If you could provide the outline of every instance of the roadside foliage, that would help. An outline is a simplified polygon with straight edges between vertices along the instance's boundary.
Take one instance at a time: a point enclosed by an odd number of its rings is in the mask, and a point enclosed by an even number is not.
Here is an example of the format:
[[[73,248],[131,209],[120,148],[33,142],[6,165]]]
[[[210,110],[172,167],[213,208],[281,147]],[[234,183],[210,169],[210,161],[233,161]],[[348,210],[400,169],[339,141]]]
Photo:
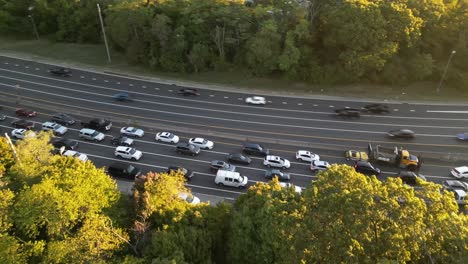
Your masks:
[[[468,2],[463,0],[392,1],[370,0],[312,0],[290,1],[266,0],[194,0],[190,1],[168,0],[161,1],[149,0],[82,0],[78,1],[58,0],[30,0],[4,1],[0,2],[0,32],[11,34],[31,35],[30,15],[34,17],[41,35],[51,34],[56,41],[87,43],[102,42],[96,2],[100,3],[104,16],[108,37],[114,49],[125,54],[130,63],[142,64],[157,71],[196,73],[206,71],[242,71],[253,76],[276,76],[315,83],[332,83],[372,82],[392,84],[403,84],[419,81],[439,81],[452,50],[456,50],[447,79],[450,84],[464,88],[468,82],[468,65],[464,60],[468,55]]]

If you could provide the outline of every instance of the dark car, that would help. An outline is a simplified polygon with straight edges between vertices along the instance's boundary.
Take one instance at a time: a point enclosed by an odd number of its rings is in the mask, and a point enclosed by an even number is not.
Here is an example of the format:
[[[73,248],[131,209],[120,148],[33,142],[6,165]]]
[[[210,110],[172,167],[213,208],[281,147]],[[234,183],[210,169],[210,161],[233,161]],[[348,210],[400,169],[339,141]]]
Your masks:
[[[230,153],[227,158],[229,162],[239,164],[248,165],[251,163],[251,159],[248,157],[240,153]]]
[[[141,169],[138,168],[126,163],[115,162],[108,166],[107,171],[107,172],[111,177],[118,178],[122,178],[132,180],[141,175]]]
[[[114,95],[113,96],[112,98],[117,101],[133,101],[132,97],[130,97],[130,95],[126,92],[120,92],[122,93],[118,93]]]
[[[255,143],[244,143],[242,151],[245,153],[251,155],[255,155],[264,157],[268,155],[269,155],[269,149],[266,148],[259,144]]]
[[[34,128],[34,124],[33,122],[22,119],[20,119],[12,122],[11,125],[16,128],[20,128],[27,129],[29,130]]]
[[[357,161],[354,167],[356,171],[365,175],[378,175],[382,172],[381,171],[379,168],[375,168],[370,162],[364,161]]]
[[[72,76],[71,70],[67,69],[63,67],[56,67],[48,70],[50,71],[49,72],[54,75],[68,77]]]
[[[271,169],[273,170],[269,170],[265,171],[265,177],[266,179],[271,180],[275,177],[278,177],[278,180],[281,182],[285,182],[290,181],[290,175],[287,173],[279,171],[281,170],[275,169]]]
[[[194,174],[193,172],[189,170],[182,167],[176,166],[170,166],[167,171],[168,174],[175,173],[179,172],[180,171],[185,178],[189,181],[191,180]]]
[[[360,111],[359,109],[347,108],[343,108],[339,109],[336,109],[335,112],[335,116],[345,118],[359,118],[360,116]]]
[[[211,162],[210,169],[211,172],[215,172],[215,174],[218,170],[235,171],[236,167],[235,166],[224,161],[215,160]]]
[[[177,93],[185,96],[199,96],[200,94],[197,89],[193,88],[182,88],[184,89],[180,89]]]
[[[468,183],[456,180],[445,180],[442,185],[448,190],[455,190],[457,189],[462,190],[466,192],[468,192]]]
[[[133,139],[131,139],[127,137],[123,136],[118,136],[120,137],[113,137],[111,140],[111,144],[115,145],[116,146],[131,146],[133,143]]]
[[[398,175],[398,176],[402,181],[405,184],[415,186],[413,185],[417,185],[417,180],[418,178],[425,181],[427,179],[422,175],[416,174],[416,173],[412,171],[408,171],[404,170],[406,171],[400,171]]]
[[[75,118],[67,114],[63,113],[57,113],[52,116],[51,121],[55,122],[59,124],[68,126],[71,125],[75,124]]]
[[[411,130],[407,129],[395,129],[397,130],[392,130],[387,133],[388,136],[392,138],[401,138],[410,139],[415,137],[415,133]]]
[[[54,138],[51,140],[51,144],[55,147],[53,148],[58,148],[65,147],[65,150],[73,150],[77,149],[78,145],[78,142],[76,141],[64,138]]]
[[[88,128],[96,130],[103,132],[110,130],[112,126],[112,122],[110,120],[99,118],[96,118],[92,119],[88,122],[81,122],[81,123],[84,128]]]
[[[377,103],[375,104],[369,104],[365,106],[364,107],[365,110],[371,113],[381,114],[385,113],[389,113],[390,111],[388,106],[383,104],[379,104]]]
[[[15,114],[19,116],[28,117],[34,117],[38,114],[36,112],[31,110],[27,110],[23,108],[18,108],[20,109],[16,109]]]
[[[198,146],[187,143],[178,143],[176,146],[176,152],[180,154],[186,154],[194,156],[199,154],[200,153],[200,149]]]

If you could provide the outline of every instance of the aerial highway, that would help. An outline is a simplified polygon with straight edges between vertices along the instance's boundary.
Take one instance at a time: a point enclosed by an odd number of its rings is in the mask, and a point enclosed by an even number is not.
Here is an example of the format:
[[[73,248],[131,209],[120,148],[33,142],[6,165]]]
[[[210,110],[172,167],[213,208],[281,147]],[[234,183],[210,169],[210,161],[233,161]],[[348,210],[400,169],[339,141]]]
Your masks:
[[[6,116],[6,120],[0,122],[0,131],[9,133],[12,129],[10,122],[17,119],[13,110],[18,107],[36,110],[39,116],[29,119],[37,123],[36,130],[44,122],[50,120],[51,115],[58,112],[68,113],[81,121],[95,117],[111,119],[113,126],[102,143],[79,140],[78,132],[81,128],[79,122],[71,127],[64,137],[79,141],[79,151],[86,154],[99,167],[107,165],[114,161],[128,162],[147,171],[164,171],[171,165],[182,166],[195,172],[195,178],[186,184],[195,192],[233,199],[245,190],[214,185],[215,174],[210,172],[209,167],[212,160],[225,160],[229,153],[240,152],[242,144],[247,141],[259,143],[270,149],[270,153],[291,160],[291,168],[284,170],[291,174],[291,182],[298,186],[307,187],[316,175],[309,170],[309,163],[294,160],[296,151],[302,149],[311,151],[330,163],[354,163],[344,159],[344,152],[349,149],[366,150],[367,143],[402,147],[419,156],[424,162],[420,171],[429,181],[440,182],[453,178],[450,174],[451,168],[468,164],[468,142],[457,141],[456,134],[468,132],[468,104],[440,104],[384,101],[391,113],[381,114],[363,113],[359,119],[342,119],[334,116],[334,108],[360,108],[370,102],[362,100],[305,96],[299,97],[261,93],[268,100],[265,106],[246,105],[245,98],[259,94],[242,90],[209,89],[199,88],[200,96],[185,96],[178,94],[179,89],[186,88],[175,84],[161,83],[135,77],[74,69],[70,77],[52,76],[48,71],[53,65],[0,56],[0,104],[4,106],[0,113]],[[115,147],[110,144],[110,138],[118,136],[121,127],[131,125],[145,129],[145,137],[135,139],[134,147],[144,153],[139,161],[129,161],[116,158],[113,154]],[[195,157],[177,154],[174,145],[155,141],[155,134],[162,131],[172,132],[180,137],[180,142],[184,142],[193,137],[202,137],[214,142],[213,150],[202,150],[201,154]],[[263,176],[267,168],[262,163],[263,157],[252,157],[251,165],[237,165],[237,171],[249,177],[249,185],[259,181],[266,181]],[[414,139],[394,139],[387,137],[387,131],[405,127],[417,133]],[[134,100],[129,102],[115,101],[112,96],[120,92],[128,92]],[[395,175],[400,169],[375,165],[383,170],[380,179]]]

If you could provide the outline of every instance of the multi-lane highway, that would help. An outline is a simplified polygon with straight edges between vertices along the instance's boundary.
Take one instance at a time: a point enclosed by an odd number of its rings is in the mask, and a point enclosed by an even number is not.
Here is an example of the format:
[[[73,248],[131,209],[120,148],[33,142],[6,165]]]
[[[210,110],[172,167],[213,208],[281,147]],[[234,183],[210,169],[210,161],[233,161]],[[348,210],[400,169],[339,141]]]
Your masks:
[[[390,106],[391,113],[384,115],[363,114],[360,119],[346,120],[338,119],[332,114],[334,109],[345,107],[360,108],[367,103],[360,100],[325,98],[316,99],[311,96],[295,97],[265,94],[269,103],[265,106],[251,106],[244,103],[245,98],[253,94],[235,91],[200,89],[201,96],[185,97],[176,93],[182,87],[135,78],[74,69],[72,77],[58,77],[50,75],[47,70],[53,66],[40,63],[0,56],[0,102],[5,108],[0,112],[8,117],[0,123],[1,132],[11,132],[10,122],[15,119],[13,108],[19,106],[36,110],[40,115],[31,119],[39,124],[50,119],[50,115],[57,112],[65,112],[83,120],[93,117],[102,117],[112,119],[114,126],[107,136],[117,136],[121,126],[132,124],[145,130],[146,134],[142,139],[136,140],[135,147],[143,152],[143,158],[135,164],[146,171],[162,171],[171,165],[180,165],[196,172],[195,178],[187,184],[194,192],[208,194],[226,198],[235,198],[242,190],[218,187],[214,183],[214,175],[209,170],[209,163],[213,160],[225,160],[228,153],[239,152],[243,143],[247,140],[260,143],[271,149],[271,154],[278,155],[291,161],[291,167],[288,171],[291,175],[292,183],[302,187],[308,186],[315,176],[309,169],[307,163],[295,161],[294,156],[298,149],[309,150],[320,155],[321,159],[334,163],[346,163],[343,154],[346,149],[364,150],[369,142],[390,146],[401,146],[421,156],[424,161],[420,172],[432,181],[439,182],[451,178],[449,170],[455,166],[468,165],[468,142],[459,142],[455,137],[456,133],[468,132],[468,105],[385,102]],[[203,137],[215,142],[214,150],[204,151],[197,157],[176,154],[173,145],[155,142],[154,135],[161,131],[169,131],[181,136],[181,143],[191,137]],[[104,166],[117,159],[113,155],[114,148],[107,137],[102,143],[80,142],[79,151],[87,154],[97,166]],[[261,158],[252,157],[254,161],[248,166],[237,166],[239,172],[249,177],[250,184],[263,180],[264,169]],[[410,128],[418,135],[412,140],[393,140],[386,137],[386,132],[398,128]],[[134,102],[117,102],[112,99],[112,95],[127,90],[134,98]],[[64,137],[78,140],[79,124],[75,124]],[[399,169],[387,167],[380,167],[384,173],[380,178],[394,175]]]

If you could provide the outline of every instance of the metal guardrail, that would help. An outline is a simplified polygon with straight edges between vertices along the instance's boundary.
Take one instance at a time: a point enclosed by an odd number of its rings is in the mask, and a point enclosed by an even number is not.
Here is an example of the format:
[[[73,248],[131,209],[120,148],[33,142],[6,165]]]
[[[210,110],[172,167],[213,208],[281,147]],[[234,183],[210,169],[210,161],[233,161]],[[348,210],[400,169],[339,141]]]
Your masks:
[[[280,145],[293,146],[317,150],[330,150],[343,152],[347,149],[351,149],[367,151],[366,146],[356,146],[346,145],[345,150],[343,145],[316,142],[289,140],[252,136],[243,136],[235,134],[205,129],[190,128],[146,121],[137,119],[124,118],[122,114],[113,114],[105,113],[105,118],[110,119],[113,123],[127,126],[130,125],[142,127],[154,133],[164,130],[175,132],[198,134],[209,136],[213,136],[247,142],[267,143]],[[420,156],[423,161],[428,160],[451,162],[468,162],[468,153],[448,152],[411,151],[412,155]],[[63,107],[39,103],[24,99],[20,101],[21,107],[33,107],[39,109],[50,111],[63,112]],[[73,109],[73,106],[66,110],[67,113],[80,117],[95,117],[100,115],[95,112]],[[5,101],[4,95],[0,100],[4,102],[5,108],[15,109],[14,103],[16,98],[11,98],[11,101]],[[373,144],[373,142],[368,142]]]

